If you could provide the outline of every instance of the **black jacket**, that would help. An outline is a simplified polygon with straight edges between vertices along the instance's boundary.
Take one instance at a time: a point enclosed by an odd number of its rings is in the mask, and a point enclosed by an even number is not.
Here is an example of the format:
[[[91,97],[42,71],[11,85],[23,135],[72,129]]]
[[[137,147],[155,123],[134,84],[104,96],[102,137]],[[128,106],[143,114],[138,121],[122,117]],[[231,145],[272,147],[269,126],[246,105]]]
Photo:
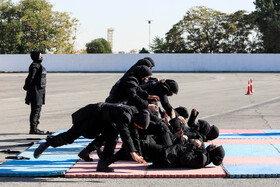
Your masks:
[[[107,97],[106,102],[111,103],[121,103],[135,106],[140,109],[147,109],[149,103],[148,103],[147,99],[149,95],[146,91],[142,90],[140,86],[139,85],[141,81],[141,78],[148,76],[146,75],[151,75],[151,73],[149,69],[145,66],[137,66],[133,68],[130,73],[124,75],[112,88],[110,92],[110,95]]]
[[[105,140],[106,138],[113,139],[107,136],[114,136],[116,139],[119,133],[123,142],[126,146],[130,152],[136,152],[137,150],[134,145],[132,136],[135,132],[130,129],[134,114],[138,112],[135,106],[131,106],[120,104],[113,104],[100,102],[96,104],[90,104],[80,109],[72,114],[72,120],[74,125],[79,125],[83,128],[82,135],[87,138],[95,138],[100,132],[104,136]]]
[[[190,143],[181,143],[180,141],[180,143],[172,145],[173,146],[164,147],[162,153],[163,159],[158,161],[160,161],[161,162],[154,161],[155,165],[162,167],[173,167],[178,168],[176,167],[189,168],[200,168],[204,167],[210,163],[210,160],[209,155],[205,149],[196,147],[194,144]]]
[[[25,100],[25,103],[29,105],[30,103],[33,105],[41,105],[45,104],[45,97],[46,77],[46,70],[42,64],[40,63],[33,62],[29,67],[29,73],[26,79],[25,80],[24,90],[28,91],[27,92]]]
[[[168,99],[167,94],[169,91],[169,85],[168,87],[167,83],[159,81],[160,82],[149,82],[151,83],[141,85],[141,88],[146,91],[150,95],[157,95],[160,99],[161,104],[162,106],[165,110],[168,115],[171,116],[171,112],[173,108],[170,104]]]

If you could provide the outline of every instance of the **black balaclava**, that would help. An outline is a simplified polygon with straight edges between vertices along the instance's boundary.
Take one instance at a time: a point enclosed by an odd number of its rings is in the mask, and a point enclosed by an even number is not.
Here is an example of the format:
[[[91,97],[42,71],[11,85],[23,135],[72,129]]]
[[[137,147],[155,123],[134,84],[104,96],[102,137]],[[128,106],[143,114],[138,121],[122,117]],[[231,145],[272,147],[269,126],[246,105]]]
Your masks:
[[[151,62],[152,66],[150,67],[155,67],[155,64],[153,59],[149,57],[145,57],[144,59],[146,59]]]
[[[169,87],[169,92],[171,92],[177,94],[179,89],[179,87],[176,81],[175,80],[167,79],[166,79],[165,83],[167,83]],[[170,96],[173,94],[169,94]]]
[[[176,111],[180,117],[181,116],[185,118],[186,120],[189,116],[188,111],[186,107],[185,107],[179,106],[181,107],[178,107],[174,109],[176,114]]]
[[[198,132],[205,136],[207,136],[211,129],[211,127],[209,123],[207,121],[203,120],[198,120],[199,125],[199,129]]]
[[[182,127],[181,120],[178,118],[174,118],[169,121],[170,125],[172,128],[172,133],[175,133],[179,131],[179,129],[180,131]]]
[[[40,63],[41,63],[43,59],[41,58],[39,58],[41,52],[39,51],[32,51],[30,55],[32,60],[35,62]]]
[[[149,76],[153,75],[152,74],[151,70],[146,66],[142,66],[144,65],[140,66],[137,66],[133,68],[133,72],[134,76],[138,79],[139,82],[142,82],[142,78]]]
[[[149,125],[150,121],[150,115],[148,111],[149,110],[144,109],[143,110],[139,110],[139,113],[134,114],[134,118],[133,122],[134,122],[139,126],[144,129],[147,129]]]
[[[142,65],[146,66],[150,68],[153,67],[152,63],[147,59],[141,59],[137,61],[135,65],[133,65],[133,67],[138,66],[142,66]]]
[[[213,162],[214,165],[219,166],[221,164],[222,164],[223,159],[225,155],[225,151],[223,147],[224,146],[220,146],[210,151],[210,147],[211,148],[215,145],[208,145],[206,149],[209,154],[210,158],[210,161]]]
[[[217,126],[213,125],[212,125],[210,130],[208,134],[206,136],[207,140],[212,140],[216,139],[219,135],[219,130]]]

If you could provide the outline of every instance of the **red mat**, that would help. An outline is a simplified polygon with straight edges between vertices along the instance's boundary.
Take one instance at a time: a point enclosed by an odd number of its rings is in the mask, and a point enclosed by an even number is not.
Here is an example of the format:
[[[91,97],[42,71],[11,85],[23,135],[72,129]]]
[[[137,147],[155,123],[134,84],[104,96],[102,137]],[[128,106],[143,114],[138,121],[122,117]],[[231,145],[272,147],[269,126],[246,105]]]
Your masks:
[[[65,177],[72,178],[178,178],[201,177],[226,177],[226,173],[224,171],[221,166],[217,167],[213,165],[210,165],[204,168],[200,169],[180,169],[182,168],[176,169],[148,169],[148,167],[140,164],[134,161],[119,161],[109,166],[114,168],[115,172],[109,173],[100,172],[96,172],[96,168],[98,160],[99,160],[95,152],[89,156],[95,160],[92,162],[86,162],[82,160],[78,161],[65,175]]]
[[[266,134],[263,130],[257,129],[220,129],[220,134]]]
[[[182,168],[174,169],[176,168],[170,169],[148,169],[145,177],[150,178],[189,178],[193,177],[197,178],[222,177],[226,177],[226,173],[225,172],[221,166],[208,165],[207,167],[199,169],[186,169]]]
[[[93,159],[94,157],[94,162],[85,162],[82,160],[78,161],[66,174],[65,177],[78,178],[130,178],[142,178],[145,176],[145,172],[146,166],[138,164],[139,163],[134,162],[120,161],[109,166],[113,168],[114,168],[115,172],[106,173],[102,172],[96,172],[96,168],[98,160],[96,155],[92,156]]]
[[[229,144],[250,144],[254,145],[261,144],[280,144],[280,139],[256,139],[258,140],[254,139],[215,139],[215,140],[207,142],[207,144],[211,144],[211,143],[220,145]]]

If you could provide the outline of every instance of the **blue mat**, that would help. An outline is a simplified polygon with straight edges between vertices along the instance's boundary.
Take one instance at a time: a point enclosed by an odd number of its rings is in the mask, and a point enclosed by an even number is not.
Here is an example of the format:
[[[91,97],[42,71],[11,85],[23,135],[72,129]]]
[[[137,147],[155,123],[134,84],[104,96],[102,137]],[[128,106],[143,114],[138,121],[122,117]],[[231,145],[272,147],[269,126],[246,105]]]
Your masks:
[[[226,144],[228,145],[223,145],[224,149],[225,149],[226,157],[279,157],[280,155],[279,151],[272,145],[248,145],[230,144]]]
[[[275,129],[271,130],[270,129],[266,130],[263,130],[270,138],[275,139],[280,139],[280,129]]]
[[[17,177],[29,177],[52,176],[64,176],[69,169],[79,160],[78,153],[92,141],[81,137],[72,144],[56,148],[49,147],[41,156],[39,159],[34,159],[33,154],[34,150],[38,147],[40,143],[44,142],[45,140],[39,142],[38,144],[34,145],[19,155],[31,159],[29,160],[8,160],[0,166],[0,176]],[[226,157],[280,157],[280,144],[276,144],[272,145],[268,144],[256,144],[252,145],[244,144],[226,144],[222,146],[225,148]],[[245,165],[224,165],[224,168],[227,172],[229,178],[240,178],[247,177],[245,178],[258,177],[280,177],[280,164],[266,164],[252,165],[249,164]],[[261,139],[276,139],[280,138],[280,130],[264,130],[265,134],[220,134],[220,139],[257,139],[254,141],[261,141]],[[54,136],[65,131],[59,131],[53,134]]]
[[[0,176],[15,177],[27,177],[50,176],[60,176],[65,174],[79,159],[77,155],[82,149],[88,145],[92,140],[86,139],[82,137],[76,140],[73,144],[63,146],[56,148],[50,147],[37,159],[34,158],[33,155],[34,150],[38,147],[40,143],[44,142],[45,140],[40,141],[39,143],[34,145],[19,155],[17,156],[22,156],[31,159],[29,160],[9,160],[4,163],[0,166]],[[58,134],[64,131],[60,131],[52,135]]]
[[[262,133],[258,134],[255,134],[246,133],[242,134],[220,134],[218,138],[221,139],[270,139],[272,138],[268,135],[270,134],[263,134],[265,133],[261,134]],[[280,136],[279,137],[280,139]]]
[[[276,177],[280,177],[280,165],[278,164],[262,164],[258,165],[225,165],[223,166],[227,173],[229,178],[261,178]]]

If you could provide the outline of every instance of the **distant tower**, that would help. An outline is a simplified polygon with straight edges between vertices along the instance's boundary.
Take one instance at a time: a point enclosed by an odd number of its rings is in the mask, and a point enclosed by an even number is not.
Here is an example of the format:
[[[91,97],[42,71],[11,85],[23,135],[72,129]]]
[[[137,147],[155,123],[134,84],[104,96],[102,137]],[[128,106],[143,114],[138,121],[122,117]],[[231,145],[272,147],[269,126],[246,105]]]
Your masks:
[[[113,33],[114,29],[112,28],[108,28],[107,31],[107,40],[109,43],[111,47],[111,48],[113,52]]]

